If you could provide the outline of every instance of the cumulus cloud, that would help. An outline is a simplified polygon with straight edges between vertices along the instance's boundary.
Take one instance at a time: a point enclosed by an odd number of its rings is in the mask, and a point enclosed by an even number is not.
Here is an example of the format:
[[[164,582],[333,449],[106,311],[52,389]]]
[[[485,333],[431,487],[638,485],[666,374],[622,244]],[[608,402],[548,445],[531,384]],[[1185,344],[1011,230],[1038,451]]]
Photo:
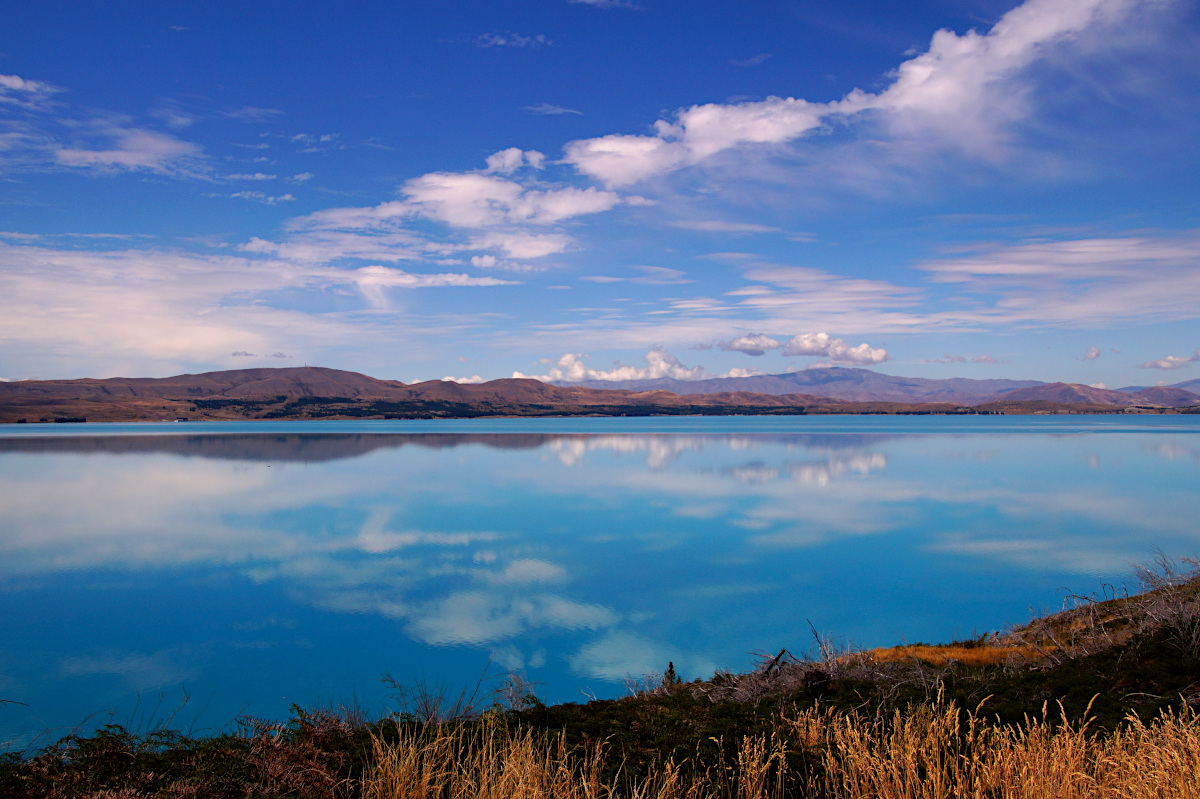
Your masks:
[[[564,157],[581,172],[611,187],[628,185],[698,163],[721,152],[749,145],[781,145],[826,128],[834,121],[857,121],[877,128],[892,137],[924,142],[938,141],[969,156],[991,160],[1002,155],[1013,123],[1028,116],[1027,88],[1019,73],[1062,43],[1071,41],[1090,29],[1115,22],[1135,12],[1140,3],[1133,0],[1030,0],[1007,13],[987,33],[941,30],[934,34],[928,49],[899,65],[889,86],[879,94],[855,90],[835,102],[815,103],[791,97],[723,104],[711,103],[678,110],[670,120],[658,119],[652,135],[612,135],[569,142]]]
[[[574,353],[564,353],[553,368],[545,375],[531,376],[514,371],[513,378],[533,377],[544,382],[578,382],[591,380],[606,381],[616,381],[667,378],[686,380],[699,379],[705,375],[702,367],[688,368],[663,347],[654,347],[643,356],[646,363],[645,367],[628,366],[617,361],[610,370],[590,369],[584,362],[585,355]]]
[[[499,151],[486,159],[486,166],[485,173],[497,173],[509,175],[526,164],[536,169],[543,169],[544,155],[536,150],[523,151],[516,147],[512,147]]]
[[[1169,356],[1139,364],[1139,368],[1148,369],[1171,370],[1182,368],[1196,362],[1200,362],[1200,347],[1194,354],[1188,357]]]
[[[368,207],[329,208],[289,221],[289,238],[281,243],[254,238],[248,246],[251,250],[304,259],[369,258],[394,261],[457,253],[467,250],[489,250],[493,252],[477,256],[476,265],[528,268],[518,264],[502,264],[496,257],[521,260],[536,259],[567,251],[575,241],[552,226],[578,217],[608,211],[622,201],[617,193],[590,187],[527,185],[512,177],[521,168],[543,169],[544,156],[540,152],[512,147],[492,154],[481,171],[431,173],[409,180],[399,188],[403,198]],[[414,223],[422,219],[443,223],[451,230],[443,235],[415,229]]]
[[[460,384],[479,384],[485,382],[485,379],[478,375],[474,375],[469,377],[461,377],[447,376],[440,379],[444,382],[452,382]]]
[[[780,342],[761,333],[755,333],[742,336],[718,345],[721,350],[739,352],[752,356],[762,356],[767,351],[780,347]]]
[[[1090,347],[1081,357],[1080,355],[1081,360],[1088,361],[1098,359],[1101,355],[1101,350],[1096,347]]]
[[[876,364],[888,360],[888,355],[885,349],[871,347],[865,343],[852,347],[846,344],[843,340],[830,337],[826,332],[799,334],[783,345],[782,354],[786,356],[814,356],[827,357],[834,364]]]
[[[407,199],[404,210],[458,227],[475,228],[524,223],[547,225],[575,217],[610,210],[621,201],[616,193],[590,187],[585,189],[566,187],[555,189],[532,189],[510,180],[486,174],[470,173],[432,173],[407,181],[402,189]]]

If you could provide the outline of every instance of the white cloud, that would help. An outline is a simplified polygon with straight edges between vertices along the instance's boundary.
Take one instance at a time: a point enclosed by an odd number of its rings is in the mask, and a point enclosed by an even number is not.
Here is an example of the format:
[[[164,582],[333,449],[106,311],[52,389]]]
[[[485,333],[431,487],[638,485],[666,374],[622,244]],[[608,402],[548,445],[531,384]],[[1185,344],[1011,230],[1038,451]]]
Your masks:
[[[724,373],[717,375],[717,377],[724,378],[738,378],[749,377],[763,373],[755,367],[745,368],[735,367]]]
[[[269,195],[263,192],[253,191],[240,191],[229,194],[230,198],[249,200],[267,205],[275,205],[279,203],[295,201],[295,196],[290,193],[286,193],[281,195]]]
[[[1096,347],[1090,347],[1080,359],[1086,361],[1098,359],[1101,355],[1101,350]]]
[[[772,57],[770,53],[762,53],[745,59],[731,59],[730,63],[735,66],[742,68],[747,68],[760,65]]]
[[[728,222],[716,220],[706,221],[682,221],[670,223],[672,227],[694,231],[741,234],[754,233],[775,233],[780,232],[779,228],[757,224]]]
[[[224,111],[221,115],[226,118],[252,123],[272,121],[283,115],[283,111],[277,109],[251,106],[244,106],[243,108]]]
[[[638,277],[622,277],[603,275],[583,276],[579,280],[596,283],[609,283],[626,282],[647,285],[673,285],[689,283],[693,282],[685,277],[686,273],[680,270],[653,266],[635,266],[634,269],[644,273]]]
[[[359,232],[325,229],[297,230],[283,242],[273,242],[255,237],[239,248],[246,252],[260,254],[271,254],[286,260],[307,263],[325,263],[341,259],[351,259],[383,261],[418,260],[432,254],[445,252],[445,248],[426,241],[406,231],[394,230]]]
[[[24,79],[16,75],[8,75],[0,74],[0,88],[10,91],[29,93],[40,93],[53,90],[49,85],[42,82]]]
[[[555,367],[546,374],[534,378],[546,382],[578,382],[588,380],[614,381],[643,379],[670,378],[685,380],[698,379],[705,375],[702,367],[688,368],[664,348],[654,347],[643,356],[648,366],[642,368],[616,363],[610,370],[598,370],[587,367],[583,360],[585,356],[581,354],[567,353],[560,357]],[[513,372],[513,378],[531,377],[518,372]]]
[[[1200,302],[1200,271],[1194,267],[1200,257],[1200,236],[1194,231],[1179,233],[1055,241],[1039,241],[985,250],[976,254],[917,264],[936,283],[954,284],[961,291],[995,300],[990,306],[974,303],[974,309],[950,310],[937,315],[940,321],[982,325],[1025,323],[1052,325],[1103,324],[1132,319],[1192,319]]]
[[[533,113],[544,115],[560,115],[569,114],[582,116],[583,112],[573,109],[547,103],[541,103],[533,106],[526,106],[525,109]]]
[[[526,223],[545,225],[584,215],[608,211],[621,201],[616,193],[593,188],[528,189],[516,182],[486,174],[470,173],[432,173],[407,181],[401,189],[407,198],[407,210],[457,227],[477,228]]]
[[[474,375],[469,377],[460,377],[448,376],[441,378],[442,381],[447,382],[452,382],[460,384],[479,384],[485,382],[485,379],[478,375]]]
[[[1192,363],[1200,362],[1200,349],[1199,347],[1194,355],[1188,357],[1170,356],[1140,364],[1139,368],[1149,369],[1172,370],[1185,367]]]
[[[472,250],[491,250],[506,258],[522,260],[542,258],[568,250],[575,240],[559,231],[539,232],[575,217],[608,211],[622,201],[618,194],[593,188],[528,186],[507,176],[522,167],[543,168],[543,154],[513,147],[491,155],[484,170],[456,173],[434,172],[409,180],[399,189],[405,198],[369,207],[331,208],[289,221],[290,238],[278,243],[253,238],[249,249],[308,260],[326,260],[336,258],[376,258],[380,260],[405,260]],[[443,236],[411,229],[418,218],[433,220],[451,227],[449,235]],[[475,257],[492,259],[488,266],[500,266],[494,254]],[[457,231],[474,231],[466,240],[456,237]],[[518,264],[503,264],[511,268],[528,268]]]
[[[399,269],[376,265],[343,272],[375,307],[387,307],[387,302],[383,292],[383,288],[419,288],[453,286],[487,286],[512,285],[513,282],[490,277],[474,277],[464,274],[447,273],[433,274],[413,274]]]
[[[552,41],[542,33],[530,36],[509,32],[510,33],[487,33],[479,35],[475,40],[475,46],[486,49],[500,47],[529,48],[538,48],[553,45]]]
[[[536,259],[566,251],[574,242],[568,235],[555,233],[537,234],[515,231],[517,232],[494,232],[472,238],[469,245],[473,249],[495,249],[501,251],[506,257],[520,259]]]
[[[318,264],[259,258],[204,256],[157,250],[86,251],[0,244],[0,346],[11,352],[85,358],[93,372],[104,372],[110,362],[150,361],[224,363],[230,352],[317,351],[327,347],[362,341],[364,336],[398,337],[397,320],[356,318],[352,315],[295,309],[284,297],[333,289],[362,297],[366,308],[387,308],[387,290],[435,287],[481,287],[511,285],[510,281],[451,273],[418,274],[377,265],[354,269],[340,269]]]
[[[870,347],[866,342],[852,348],[840,339],[831,338],[826,332],[796,335],[783,346],[782,354],[786,356],[819,356],[829,358],[832,363],[841,364],[875,364],[888,360],[886,349]]]
[[[256,181],[273,180],[278,177],[273,174],[268,174],[257,172],[255,173],[239,173],[224,175],[225,180],[235,180]]]
[[[564,159],[586,174],[610,187],[628,185],[700,162],[722,152],[747,145],[781,145],[822,129],[836,121],[856,121],[877,128],[862,139],[871,142],[880,135],[923,145],[938,143],[971,157],[994,161],[1004,155],[1013,123],[1028,116],[1028,86],[1020,77],[1024,69],[1088,30],[1112,24],[1135,13],[1142,4],[1135,0],[1030,0],[1005,14],[987,33],[938,30],[926,51],[902,63],[894,72],[892,84],[876,95],[856,89],[837,102],[817,103],[790,97],[725,104],[711,103],[678,110],[672,120],[657,120],[654,135],[611,135],[567,143]]]
[[[0,74],[0,104],[17,107],[25,110],[34,111],[45,108],[50,102],[50,98],[59,92],[58,88],[44,82],[20,78],[20,76]],[[5,149],[0,143],[0,150]]]
[[[140,129],[124,129],[109,127],[104,133],[113,145],[110,149],[91,149],[69,148],[58,149],[55,154],[59,163],[70,167],[109,169],[145,169],[161,173],[176,173],[187,168],[200,154],[200,148],[196,145],[161,133]]]
[[[486,166],[485,173],[497,173],[509,175],[525,165],[538,169],[543,169],[544,155],[536,150],[524,151],[516,147],[512,147],[499,151],[486,159]]]
[[[766,351],[780,347],[780,342],[760,333],[741,336],[730,341],[719,343],[719,349],[726,351],[734,351],[753,356],[763,356]]]

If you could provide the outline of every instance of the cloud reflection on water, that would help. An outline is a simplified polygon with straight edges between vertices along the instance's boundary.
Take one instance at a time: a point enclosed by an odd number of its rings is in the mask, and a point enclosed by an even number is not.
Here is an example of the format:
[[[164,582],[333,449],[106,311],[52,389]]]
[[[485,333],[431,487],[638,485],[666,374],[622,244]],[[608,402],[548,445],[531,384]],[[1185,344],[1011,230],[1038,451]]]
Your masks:
[[[909,601],[918,602],[950,570],[999,574],[1006,568],[1082,575],[1119,573],[1157,546],[1170,551],[1195,546],[1199,498],[1180,471],[1198,457],[1187,436],[1134,439],[819,433],[691,434],[314,434],[0,438],[0,518],[0,589],[35,597],[63,574],[82,585],[102,585],[107,574],[192,568],[228,572],[258,586],[276,587],[300,607],[389,621],[409,640],[431,647],[469,647],[493,653],[499,663],[516,668],[569,668],[578,676],[607,681],[662,668],[669,658],[685,673],[701,674],[740,656],[808,614],[840,619],[854,609],[838,607],[871,581],[903,576],[922,586]],[[63,658],[62,676],[128,672],[144,683],[176,662],[159,650],[115,652],[92,647]],[[865,559],[862,578],[838,575],[847,558]],[[868,537],[877,544],[879,563],[856,543]],[[898,619],[912,613],[899,604],[882,610]]]

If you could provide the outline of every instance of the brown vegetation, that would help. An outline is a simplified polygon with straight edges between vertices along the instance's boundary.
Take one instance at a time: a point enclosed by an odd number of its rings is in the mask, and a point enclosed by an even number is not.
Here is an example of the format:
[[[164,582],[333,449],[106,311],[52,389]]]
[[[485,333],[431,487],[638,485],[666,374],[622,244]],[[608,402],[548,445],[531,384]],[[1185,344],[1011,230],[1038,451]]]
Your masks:
[[[363,799],[589,799],[628,797],[632,799],[783,799],[787,797],[873,799],[1053,797],[1079,799],[1200,796],[1200,721],[1191,709],[1165,714],[1147,725],[1136,717],[1105,737],[1048,710],[1019,726],[1000,725],[953,706],[933,703],[884,717],[837,713],[818,708],[781,714],[770,732],[741,738],[729,763],[713,766],[668,758],[637,778],[609,765],[604,742],[589,742],[571,750],[564,736],[545,738],[526,731],[486,725],[410,729],[391,742],[373,740],[373,763],[361,782]]]

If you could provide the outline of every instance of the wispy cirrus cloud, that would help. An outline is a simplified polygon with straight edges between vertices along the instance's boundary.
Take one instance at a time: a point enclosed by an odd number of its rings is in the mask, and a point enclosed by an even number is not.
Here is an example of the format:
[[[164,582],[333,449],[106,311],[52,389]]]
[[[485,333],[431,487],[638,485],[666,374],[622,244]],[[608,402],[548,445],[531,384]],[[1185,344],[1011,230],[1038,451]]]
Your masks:
[[[554,43],[544,34],[526,35],[510,32],[504,33],[490,32],[476,36],[475,45],[480,48],[486,49],[500,47],[527,48],[539,48],[549,46]]]
[[[134,360],[153,362],[223,363],[231,352],[319,351],[361,340],[368,332],[401,338],[438,329],[436,320],[389,313],[393,292],[420,289],[512,286],[512,281],[453,272],[418,273],[380,265],[346,269],[295,260],[196,254],[153,249],[86,250],[0,244],[0,345],[10,352],[29,353],[29,358],[77,359],[92,371],[106,371],[106,364]],[[347,309],[312,304],[331,288],[360,298]],[[295,297],[311,298],[297,303]]]
[[[165,134],[143,129],[122,127],[115,123],[106,122],[99,125],[91,137],[104,141],[97,147],[65,147],[54,150],[54,155],[58,163],[70,167],[107,171],[122,170],[146,170],[163,174],[194,173],[202,149],[197,145]]]
[[[541,103],[539,104],[525,107],[526,110],[536,114],[557,116],[558,115],[576,115],[583,116],[583,112],[575,109],[548,103]]]
[[[927,273],[932,283],[949,285],[992,302],[974,309],[944,310],[942,318],[989,325],[1050,326],[1194,318],[1194,309],[1200,301],[1200,272],[1194,266],[1200,258],[1200,233],[1187,231],[1148,235],[1033,242],[988,248],[964,257],[933,260],[917,264],[917,269]]]
[[[730,63],[735,66],[741,68],[748,68],[758,66],[764,63],[771,58],[771,53],[761,53],[745,59],[731,59]]]

